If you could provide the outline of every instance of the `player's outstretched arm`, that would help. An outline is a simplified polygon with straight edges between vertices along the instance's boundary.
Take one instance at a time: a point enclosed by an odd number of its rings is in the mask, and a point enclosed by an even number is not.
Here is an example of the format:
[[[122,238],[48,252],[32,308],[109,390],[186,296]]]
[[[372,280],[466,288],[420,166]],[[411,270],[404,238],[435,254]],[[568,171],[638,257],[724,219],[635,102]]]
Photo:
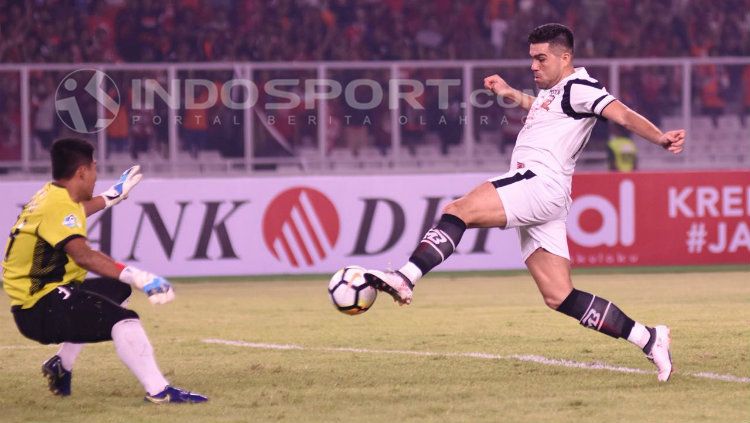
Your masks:
[[[86,217],[90,216],[106,208],[106,204],[102,196],[96,196],[91,199],[86,201],[80,202],[83,206]]]
[[[90,248],[85,238],[79,237],[66,242],[64,249],[66,253],[80,266],[87,270],[108,278],[116,279],[129,284],[145,292],[152,304],[164,304],[173,300],[175,296],[172,286],[166,279],[136,268],[132,266],[127,266],[114,260],[105,254]]]
[[[498,75],[494,74],[484,79],[484,84],[485,88],[502,97],[508,101],[510,101],[518,105],[526,110],[530,110],[531,107],[536,97],[531,96],[509,86],[505,80]]]
[[[82,203],[87,217],[97,212],[115,205],[128,197],[130,190],[138,184],[142,178],[139,165],[135,165],[123,172],[119,180],[107,190],[92,199]]]
[[[686,131],[683,129],[663,132],[651,122],[619,101],[615,100],[605,107],[602,113],[603,117],[620,125],[649,141],[658,145],[675,154],[682,152],[684,146]]]

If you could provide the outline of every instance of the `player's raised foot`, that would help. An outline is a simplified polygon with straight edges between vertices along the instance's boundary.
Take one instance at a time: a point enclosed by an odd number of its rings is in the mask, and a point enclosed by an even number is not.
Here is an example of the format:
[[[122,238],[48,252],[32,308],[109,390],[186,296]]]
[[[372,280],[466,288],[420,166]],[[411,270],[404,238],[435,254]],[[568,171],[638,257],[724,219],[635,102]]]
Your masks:
[[[363,274],[365,278],[374,288],[387,293],[393,297],[395,301],[402,305],[407,305],[412,302],[413,290],[413,285],[409,279],[400,272],[396,271],[389,271],[369,270]]]
[[[654,328],[652,333],[655,338],[650,344],[650,350],[645,352],[648,359],[656,365],[658,372],[658,380],[662,382],[668,381],[673,371],[673,367],[670,348],[671,342],[671,337],[670,330],[667,326],[659,325]]]
[[[167,386],[164,390],[157,394],[153,395],[146,395],[144,400],[157,404],[176,403],[200,403],[208,401],[208,398],[202,395],[171,386]]]
[[[55,355],[45,362],[44,362],[41,368],[42,374],[48,380],[49,389],[54,395],[63,396],[69,396],[71,392],[72,372],[63,368],[61,359],[59,356]]]

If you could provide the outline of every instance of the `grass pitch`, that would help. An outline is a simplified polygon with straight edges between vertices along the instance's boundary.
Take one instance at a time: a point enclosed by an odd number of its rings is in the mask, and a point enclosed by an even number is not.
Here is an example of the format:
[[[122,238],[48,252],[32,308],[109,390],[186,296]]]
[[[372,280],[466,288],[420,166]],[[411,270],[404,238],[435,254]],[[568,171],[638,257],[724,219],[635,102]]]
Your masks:
[[[635,422],[750,422],[750,270],[741,268],[732,272],[694,273],[577,274],[574,279],[577,287],[611,299],[632,317],[647,324],[666,323],[671,325],[676,372],[668,384],[658,384],[652,366],[635,346],[580,327],[574,320],[545,308],[529,275],[431,275],[419,283],[413,306],[400,308],[382,293],[371,310],[361,316],[349,317],[335,311],[327,299],[325,278],[176,283],[177,301],[165,306],[150,306],[142,294],[135,293],[131,307],[140,313],[162,369],[173,384],[208,395],[211,401],[205,405],[157,406],[142,402],[142,388],[117,358],[112,343],[85,346],[74,371],[72,397],[53,398],[39,372],[41,363],[56,351],[56,347],[38,345],[18,335],[9,312],[0,319],[0,422],[9,422],[299,422]],[[649,374],[575,368],[516,360],[513,355],[531,355],[639,369]],[[299,346],[295,349],[275,349],[206,343],[206,339]],[[696,377],[700,372],[735,376],[733,382]],[[424,351],[433,355],[414,355],[384,351]],[[459,356],[470,351],[494,356]],[[9,309],[3,295],[0,308]],[[354,347],[360,351],[336,350]]]

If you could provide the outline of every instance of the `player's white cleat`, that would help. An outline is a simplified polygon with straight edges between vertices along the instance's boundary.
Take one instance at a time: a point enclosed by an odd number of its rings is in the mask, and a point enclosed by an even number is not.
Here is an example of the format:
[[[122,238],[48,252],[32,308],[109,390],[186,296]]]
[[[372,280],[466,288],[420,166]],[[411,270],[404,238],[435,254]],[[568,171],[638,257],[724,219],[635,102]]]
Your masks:
[[[364,274],[365,279],[374,287],[389,294],[401,305],[407,305],[411,303],[413,294],[413,284],[401,272],[395,271],[390,271],[368,270]]]
[[[658,381],[664,382],[668,381],[673,371],[673,367],[670,348],[671,340],[670,329],[666,326],[660,325],[654,328],[655,339],[652,345],[651,350],[647,353],[646,357],[657,366],[658,374]]]

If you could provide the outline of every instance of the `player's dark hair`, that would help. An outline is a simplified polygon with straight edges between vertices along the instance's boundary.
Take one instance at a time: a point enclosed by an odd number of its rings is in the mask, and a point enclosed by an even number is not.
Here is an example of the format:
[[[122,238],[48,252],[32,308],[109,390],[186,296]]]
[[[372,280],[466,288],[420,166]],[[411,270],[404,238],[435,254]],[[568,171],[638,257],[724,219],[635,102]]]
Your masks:
[[[75,138],[63,138],[55,141],[52,145],[50,152],[52,164],[53,180],[70,179],[81,165],[90,165],[93,160],[93,155],[94,147],[86,140]]]
[[[550,43],[550,45],[559,45],[573,52],[574,48],[574,39],[573,32],[565,25],[557,23],[549,23],[537,27],[529,33],[528,40],[529,44]]]

